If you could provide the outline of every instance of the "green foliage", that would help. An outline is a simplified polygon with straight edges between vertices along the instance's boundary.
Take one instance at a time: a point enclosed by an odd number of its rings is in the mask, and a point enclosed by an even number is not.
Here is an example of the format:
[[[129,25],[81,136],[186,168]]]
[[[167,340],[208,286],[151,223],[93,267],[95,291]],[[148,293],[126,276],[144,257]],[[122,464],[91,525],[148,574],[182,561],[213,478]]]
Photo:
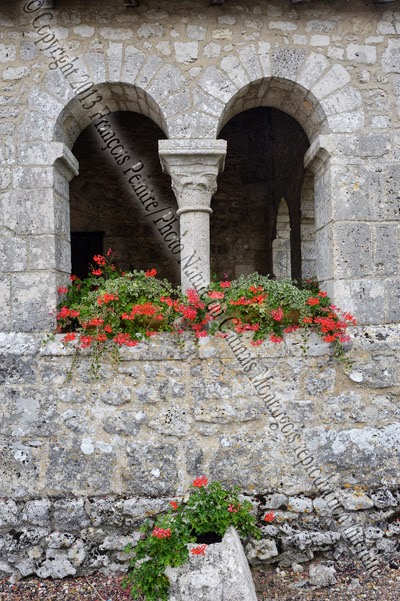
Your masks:
[[[131,568],[124,581],[124,588],[129,588],[133,599],[138,599],[142,596],[147,601],[168,601],[169,580],[165,574],[166,566],[177,567],[188,561],[189,557],[188,543],[195,543],[197,536],[210,533],[216,534],[222,537],[230,526],[234,526],[242,538],[249,536],[260,537],[260,531],[251,512],[252,506],[250,502],[241,500],[239,496],[239,489],[225,490],[219,482],[209,483],[204,476],[194,480],[189,493],[181,502],[175,501],[171,502],[171,508],[164,514],[157,517],[153,524],[148,520],[141,529],[141,537],[136,546],[128,545],[125,550],[133,556],[130,562]],[[200,548],[200,556],[206,551]]]
[[[156,270],[124,272],[119,272],[114,263],[112,251],[108,251],[106,256],[96,255],[93,259],[95,264],[88,278],[82,281],[73,277],[70,287],[58,290],[63,297],[57,316],[58,331],[65,333],[64,342],[75,342],[77,349],[91,347],[93,359],[92,369],[94,373],[98,371],[103,347],[109,343],[111,347],[134,346],[159,332],[170,332],[179,335],[186,331],[192,332],[197,338],[218,333],[226,336],[230,330],[240,335],[246,332],[252,332],[251,344],[257,345],[268,339],[274,343],[282,342],[285,334],[300,329],[303,340],[302,348],[307,349],[307,335],[310,330],[316,331],[323,340],[333,345],[335,356],[346,362],[343,344],[350,339],[345,330],[350,325],[355,325],[355,321],[351,314],[339,312],[315,279],[306,280],[299,285],[289,280],[272,280],[265,276],[255,273],[230,281],[213,281],[201,296],[194,290],[190,290],[184,295],[167,281],[156,278]]]

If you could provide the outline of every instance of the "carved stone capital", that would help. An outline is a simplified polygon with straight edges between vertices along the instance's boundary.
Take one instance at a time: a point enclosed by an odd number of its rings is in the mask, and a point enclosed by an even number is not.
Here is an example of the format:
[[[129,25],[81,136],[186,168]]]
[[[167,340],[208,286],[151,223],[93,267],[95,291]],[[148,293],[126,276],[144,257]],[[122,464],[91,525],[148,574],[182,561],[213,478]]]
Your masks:
[[[159,153],[163,171],[171,175],[172,185],[179,207],[178,214],[191,211],[211,212],[210,205],[211,199],[217,188],[217,177],[219,172],[223,170],[226,153],[226,140],[202,139],[197,140],[181,139],[177,140],[159,140]]]

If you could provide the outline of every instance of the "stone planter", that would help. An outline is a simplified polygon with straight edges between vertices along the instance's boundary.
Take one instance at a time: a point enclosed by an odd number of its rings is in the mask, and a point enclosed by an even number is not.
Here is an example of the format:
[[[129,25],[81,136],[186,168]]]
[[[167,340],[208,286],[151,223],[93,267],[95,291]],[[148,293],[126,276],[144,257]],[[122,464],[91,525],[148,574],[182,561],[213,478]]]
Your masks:
[[[166,573],[171,583],[169,597],[169,601],[202,601],[206,600],[219,601],[256,601],[256,595],[251,573],[240,539],[235,529],[231,527],[227,531],[221,542],[208,545],[204,556],[200,555],[190,555],[189,562],[177,568],[167,568]],[[198,545],[189,545],[190,548]]]

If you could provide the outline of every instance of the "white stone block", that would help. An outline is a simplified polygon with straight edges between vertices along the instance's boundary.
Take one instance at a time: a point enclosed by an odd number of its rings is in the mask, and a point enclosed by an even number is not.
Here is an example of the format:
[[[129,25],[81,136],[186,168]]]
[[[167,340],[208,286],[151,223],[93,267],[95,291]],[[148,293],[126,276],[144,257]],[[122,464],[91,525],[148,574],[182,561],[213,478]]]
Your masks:
[[[206,600],[219,601],[256,601],[256,594],[250,570],[239,537],[234,529],[230,528],[225,535],[222,542],[207,546],[204,556],[200,555],[190,555],[189,562],[178,568],[167,568],[166,573],[171,582],[169,597],[169,601],[202,601]],[[189,545],[190,548],[197,545]]]

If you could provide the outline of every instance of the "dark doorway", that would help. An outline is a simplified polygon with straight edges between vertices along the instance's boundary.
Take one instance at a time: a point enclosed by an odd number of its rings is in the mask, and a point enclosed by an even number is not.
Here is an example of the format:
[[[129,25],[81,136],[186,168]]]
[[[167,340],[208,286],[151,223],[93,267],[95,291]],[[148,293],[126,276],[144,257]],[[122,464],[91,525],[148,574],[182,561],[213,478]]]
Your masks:
[[[104,240],[104,232],[71,232],[71,252],[72,274],[77,276],[82,279],[86,277],[89,273],[90,268],[93,263],[93,258],[95,255],[104,253],[103,238]]]
[[[171,252],[152,221],[161,215],[151,216],[151,211],[146,214],[140,201],[128,184],[123,170],[141,160],[146,184],[160,205],[174,211],[178,208],[168,175],[163,174],[158,153],[158,141],[165,138],[163,131],[150,119],[138,113],[130,112],[115,112],[106,117],[110,127],[123,146],[125,154],[132,158],[119,166],[93,124],[88,126],[79,136],[72,150],[79,163],[79,175],[73,179],[70,185],[70,200],[71,230],[77,238],[82,256],[92,255],[93,246],[100,245],[99,232],[102,232],[102,249],[105,253],[110,248],[114,251],[115,261],[120,269],[125,270],[156,268],[158,276],[167,278],[175,284],[180,283],[180,268],[176,257]]]
[[[305,132],[295,119],[277,109],[261,107],[242,112],[231,119],[221,131],[220,138],[227,139],[228,147],[225,170],[219,177],[218,190],[212,201],[211,240],[212,270],[220,277],[225,271],[230,278],[255,271],[274,278],[272,244],[276,236],[278,208],[282,198],[286,200],[289,212],[290,232],[291,278],[301,279],[301,192],[304,176],[304,155],[309,145]]]

